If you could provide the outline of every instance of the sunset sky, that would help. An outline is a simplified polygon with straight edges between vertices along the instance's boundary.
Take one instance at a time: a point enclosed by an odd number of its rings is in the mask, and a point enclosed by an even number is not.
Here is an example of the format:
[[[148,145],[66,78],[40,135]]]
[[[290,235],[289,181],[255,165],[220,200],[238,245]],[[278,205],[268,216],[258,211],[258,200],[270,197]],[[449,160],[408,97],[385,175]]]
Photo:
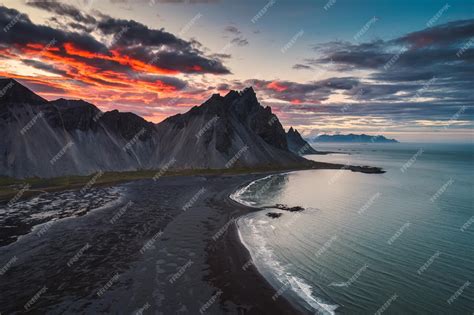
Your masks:
[[[48,1],[0,0],[0,76],[16,78],[42,96],[50,100],[62,97],[89,101],[104,110],[131,111],[151,121],[158,122],[171,115],[186,111],[191,107],[202,103],[214,93],[226,94],[229,90],[253,86],[262,104],[271,106],[286,128],[294,126],[307,136],[323,133],[357,133],[382,134],[404,141],[473,141],[474,33],[474,1],[415,1],[289,0],[238,1],[212,0],[87,0]]]

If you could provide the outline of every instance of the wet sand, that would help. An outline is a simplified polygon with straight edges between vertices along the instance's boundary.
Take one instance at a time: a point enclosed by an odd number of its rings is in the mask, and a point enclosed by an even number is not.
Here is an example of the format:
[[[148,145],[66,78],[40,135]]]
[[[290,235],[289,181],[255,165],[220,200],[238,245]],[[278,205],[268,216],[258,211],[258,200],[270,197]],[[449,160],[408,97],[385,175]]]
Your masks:
[[[254,210],[233,202],[228,196],[241,186],[269,174],[202,176],[164,177],[157,180],[142,180],[120,185],[121,197],[97,210],[92,210],[80,217],[60,218],[52,223],[44,223],[12,243],[0,248],[0,313],[47,313],[51,314],[72,313],[165,314],[297,314],[302,312],[295,309],[281,296],[274,298],[276,292],[257,271],[251,263],[249,253],[240,242],[233,219]]]

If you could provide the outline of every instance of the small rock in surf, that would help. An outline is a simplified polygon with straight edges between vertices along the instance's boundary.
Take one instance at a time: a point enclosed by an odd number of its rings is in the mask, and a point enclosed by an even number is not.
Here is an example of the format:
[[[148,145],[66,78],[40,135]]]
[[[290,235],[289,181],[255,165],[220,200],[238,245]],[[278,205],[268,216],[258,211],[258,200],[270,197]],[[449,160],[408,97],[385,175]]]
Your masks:
[[[283,215],[281,214],[283,213],[280,213],[268,212],[266,215],[271,218],[276,219],[274,218],[278,218]]]

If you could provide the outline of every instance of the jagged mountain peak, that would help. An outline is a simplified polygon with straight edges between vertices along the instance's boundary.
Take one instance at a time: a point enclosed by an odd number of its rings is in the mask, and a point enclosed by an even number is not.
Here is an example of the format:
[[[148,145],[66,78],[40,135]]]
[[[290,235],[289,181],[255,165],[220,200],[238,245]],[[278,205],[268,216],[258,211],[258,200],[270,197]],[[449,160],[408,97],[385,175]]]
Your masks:
[[[24,85],[20,83],[16,80],[11,78],[0,78],[0,104],[15,103],[25,103],[32,104],[45,103],[48,101],[36,94]]]
[[[248,96],[252,96],[252,95],[256,97],[256,94],[252,86],[248,86],[250,87],[245,87],[244,89],[240,91],[236,90],[231,90],[227,93],[225,97],[227,98],[231,96],[241,97]]]
[[[255,92],[252,87],[248,87],[241,91],[231,91],[228,95],[232,93],[230,97],[227,98],[229,103],[227,105],[231,111],[233,111],[240,119],[244,120],[253,114],[258,113],[265,111],[267,115],[271,115],[271,109],[265,108],[259,103]]]
[[[291,126],[288,131],[287,133],[290,135],[295,135],[296,137],[300,137],[302,138],[301,134],[299,132],[296,128],[294,128]]]
[[[270,107],[265,107],[261,106],[257,99],[256,94],[252,87],[248,87],[241,91],[230,90],[224,97],[219,94],[214,94],[207,100],[202,105],[193,107],[189,112],[175,115],[164,120],[172,129],[183,129],[192,124],[194,120],[201,119],[205,122],[214,119],[218,116],[219,122],[209,128],[209,132],[214,128],[218,129],[225,137],[229,138],[234,132],[233,125],[239,124],[243,127],[259,136],[262,140],[276,148],[287,151],[288,150],[285,133],[284,129],[278,119],[272,112]],[[227,146],[219,146],[224,152]],[[224,142],[230,145],[230,140],[228,139]]]
[[[62,109],[83,108],[85,108],[92,111],[100,111],[96,106],[88,102],[81,99],[82,100],[73,100],[61,98],[60,98],[53,101],[49,102],[50,104],[58,106]]]
[[[154,128],[154,124],[133,113],[129,112],[120,112],[117,110],[113,110],[105,113],[100,117],[100,122],[106,126],[110,130],[128,140],[132,139],[136,136],[138,136],[142,139],[146,139],[150,137],[153,129]]]
[[[233,113],[242,119],[246,119],[250,114],[261,110],[265,110],[271,114],[271,110],[269,107],[265,108],[261,106],[256,97],[256,95],[252,87],[248,87],[241,91],[231,90],[224,96],[217,93],[214,94],[202,104],[198,106],[194,106],[189,112],[190,116],[199,115],[217,116],[222,117],[230,115]],[[165,121],[172,121],[177,122],[186,119],[182,114],[177,114],[166,119]]]
[[[17,99],[0,111],[0,145],[6,157],[0,163],[0,175],[16,177],[50,177],[68,175],[85,175],[100,171],[118,171],[144,169],[157,169],[173,160],[173,168],[181,169],[198,168],[220,169],[234,167],[255,167],[307,165],[308,161],[296,155],[288,150],[285,130],[270,108],[261,106],[256,97],[255,91],[251,87],[240,91],[230,91],[225,97],[215,93],[204,104],[194,107],[186,113],[175,115],[157,124],[152,123],[133,113],[123,113],[116,110],[101,112],[96,106],[82,100],[59,99],[51,102],[44,100],[27,89],[23,87],[30,95],[30,99],[44,101],[41,106],[32,105],[35,101],[25,102]],[[51,163],[51,158],[64,150],[64,154],[57,162]],[[12,89],[18,84],[3,80],[3,85]],[[30,121],[35,121],[26,132],[21,130],[30,125]],[[34,118],[41,112],[43,118]]]
[[[241,97],[245,97],[257,99],[256,94],[253,88],[253,87],[250,86],[243,89],[243,90],[239,92]]]
[[[230,90],[224,97],[224,99],[228,100],[230,101],[235,99],[239,97],[240,97],[240,95],[238,91],[234,90]]]
[[[164,150],[176,158],[177,164],[195,167],[199,165],[205,168],[225,167],[236,155],[240,157],[235,165],[241,167],[250,166],[286,165],[302,163],[308,163],[288,150],[285,131],[276,116],[271,112],[271,108],[261,106],[252,87],[239,91],[231,90],[224,96],[214,94],[200,106],[196,106],[186,113],[180,114],[170,117],[157,125],[158,134],[163,134],[167,141],[163,142]],[[190,156],[189,152],[194,152]]]
[[[318,152],[311,147],[307,141],[303,139],[303,138],[296,128],[290,127],[286,135],[289,150],[296,154],[302,155],[307,154],[317,154]]]

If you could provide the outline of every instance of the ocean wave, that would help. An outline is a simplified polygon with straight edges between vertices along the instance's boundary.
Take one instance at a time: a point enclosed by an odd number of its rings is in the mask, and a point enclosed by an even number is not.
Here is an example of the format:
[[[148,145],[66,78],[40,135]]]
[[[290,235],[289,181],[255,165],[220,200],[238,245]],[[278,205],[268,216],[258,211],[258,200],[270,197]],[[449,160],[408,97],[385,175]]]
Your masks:
[[[254,200],[257,197],[264,191],[270,187],[265,187],[265,184],[270,184],[272,178],[287,175],[293,172],[281,172],[283,173],[272,174],[256,180],[241,188],[236,191],[230,195],[230,198],[235,201],[249,207],[256,208],[263,205]],[[253,187],[261,183],[264,182],[263,187],[260,187],[260,191],[252,191]]]
[[[235,201],[249,207],[256,207],[257,203],[257,202],[246,199],[244,196],[248,195],[250,191],[251,187],[252,187],[261,181],[265,181],[273,176],[277,176],[279,174],[272,174],[257,180],[253,181],[247,185],[239,189],[230,195],[230,198]]]
[[[264,230],[268,225],[268,221],[262,220],[256,220],[252,218],[253,214],[238,219],[237,223],[240,240],[249,251],[255,264],[261,264],[264,270],[269,270],[272,276],[279,282],[281,286],[278,290],[280,291],[286,286],[292,290],[297,296],[303,300],[315,310],[322,314],[334,314],[339,305],[328,304],[320,298],[313,295],[314,289],[304,280],[288,272],[288,268],[277,259],[272,249],[268,246],[265,238],[260,231]],[[251,238],[251,245],[243,239],[240,226],[250,229],[245,235]]]
[[[348,287],[349,285],[349,283],[345,282],[333,282],[331,283],[327,286],[340,287]]]

